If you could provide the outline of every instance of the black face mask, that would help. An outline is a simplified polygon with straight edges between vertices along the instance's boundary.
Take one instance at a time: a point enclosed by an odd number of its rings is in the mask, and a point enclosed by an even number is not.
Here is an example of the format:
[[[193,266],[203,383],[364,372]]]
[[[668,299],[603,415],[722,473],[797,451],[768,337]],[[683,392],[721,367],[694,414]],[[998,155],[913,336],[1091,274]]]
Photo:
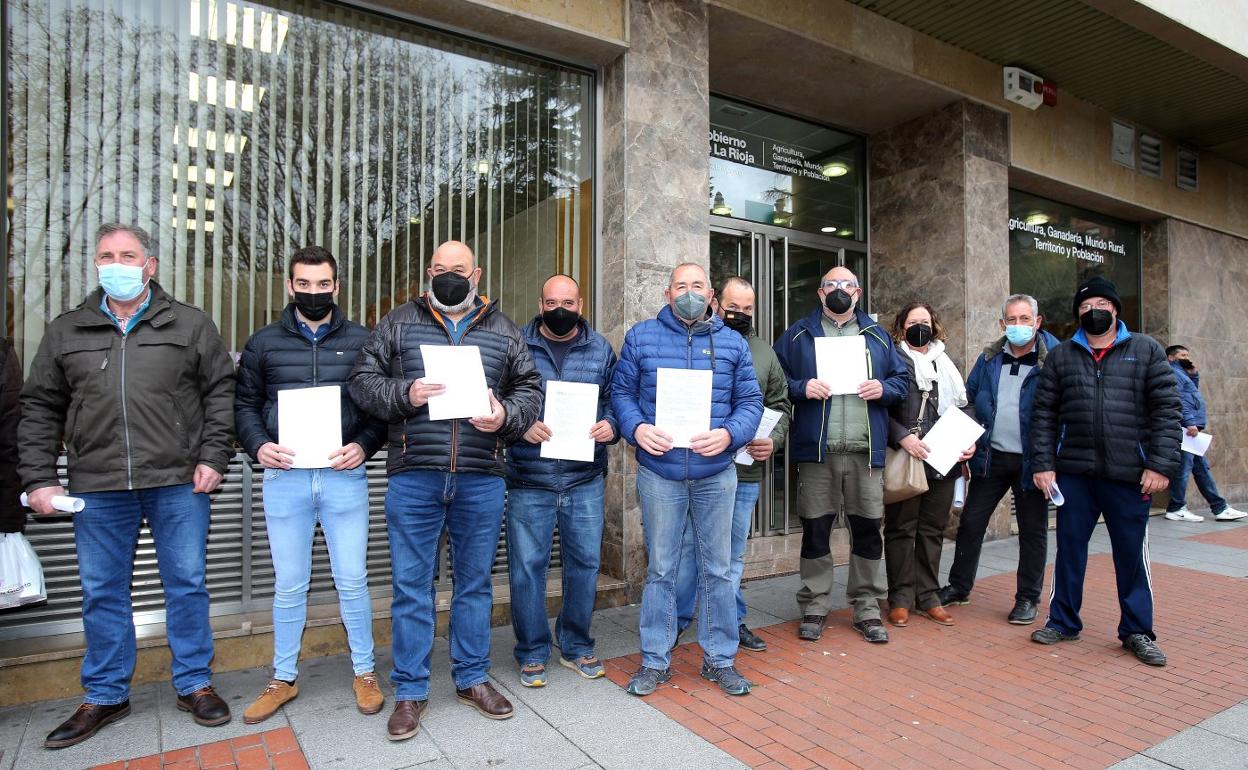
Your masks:
[[[725,311],[722,316],[722,320],[724,325],[744,336],[748,336],[752,326],[752,316],[748,314],[735,311]]]
[[[905,329],[905,338],[908,344],[913,348],[920,348],[925,346],[932,340],[932,327],[926,324],[915,324]]]
[[[558,307],[552,310],[543,310],[542,317],[543,323],[552,334],[557,337],[563,337],[575,328],[580,318],[578,313],[563,307]]]
[[[1181,368],[1188,371],[1191,371],[1195,369],[1194,362],[1189,359],[1178,359],[1178,362]]]
[[[1110,330],[1114,321],[1112,311],[1096,308],[1088,311],[1081,315],[1079,319],[1080,326],[1087,334],[1095,336],[1103,334]]]
[[[457,273],[448,271],[433,277],[431,284],[431,289],[434,296],[443,306],[453,307],[463,302],[471,290],[471,282],[465,277]]]
[[[853,299],[849,293],[839,288],[826,294],[824,299],[827,309],[835,314],[842,314],[848,311],[852,306]]]
[[[299,312],[307,319],[313,321],[319,321],[326,317],[332,310],[335,304],[332,292],[309,293],[295,291],[294,296],[294,303]]]

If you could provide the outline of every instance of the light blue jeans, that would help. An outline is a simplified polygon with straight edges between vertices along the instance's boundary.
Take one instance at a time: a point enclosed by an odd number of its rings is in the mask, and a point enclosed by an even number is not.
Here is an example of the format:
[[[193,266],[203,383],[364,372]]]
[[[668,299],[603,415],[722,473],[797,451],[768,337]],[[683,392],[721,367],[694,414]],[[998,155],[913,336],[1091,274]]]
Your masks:
[[[697,577],[699,642],[704,652],[704,662],[714,669],[733,665],[739,640],[735,619],[736,611],[731,573],[731,527],[737,482],[735,468],[731,466],[716,475],[696,480],[668,480],[641,466],[638,471],[637,484],[648,558],[648,565],[640,612],[640,633],[642,665],[663,671],[669,667],[671,650],[677,638],[677,608],[676,583],[681,564],[683,534],[687,523],[692,526]]]
[[[745,482],[738,480],[732,520],[732,545],[730,575],[734,587],[737,624],[744,624],[747,610],[741,587],[741,581],[744,569],[744,559],[753,512],[760,493],[761,482]],[[697,589],[697,572],[695,566],[696,561],[692,526],[687,525],[684,532],[681,562],[676,586],[678,615],[678,632],[683,630],[692,622]]]
[[[262,490],[267,534],[275,571],[275,589],[273,605],[274,635],[273,677],[290,682],[297,678],[297,664],[307,612],[307,596],[310,580],[314,531],[319,520],[327,544],[334,583],[339,596],[340,612],[347,635],[355,675],[374,671],[371,604],[367,582],[368,494],[364,465],[348,471],[325,469],[265,469]]]

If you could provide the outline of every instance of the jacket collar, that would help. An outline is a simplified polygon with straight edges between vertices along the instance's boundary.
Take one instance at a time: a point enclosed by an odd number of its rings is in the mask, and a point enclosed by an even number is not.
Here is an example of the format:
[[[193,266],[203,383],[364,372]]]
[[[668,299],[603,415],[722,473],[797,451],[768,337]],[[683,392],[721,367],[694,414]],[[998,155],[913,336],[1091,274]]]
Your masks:
[[[1040,328],[1037,332],[1037,342],[1035,350],[1038,356],[1038,363],[1042,365],[1048,353],[1060,342],[1054,335]],[[985,362],[991,361],[996,356],[1005,353],[1006,349],[1007,338],[1004,335],[986,346],[983,351],[983,358]]]
[[[658,321],[667,328],[683,335],[689,335],[691,330],[694,336],[699,336],[705,334],[713,334],[724,327],[718,314],[712,313],[710,318],[700,324],[696,323],[691,327],[676,317],[669,305],[664,305],[657,315]]]
[[[798,322],[814,336],[824,336],[822,330],[823,306],[818,306],[812,312]],[[869,331],[878,336],[883,328],[867,314],[860,309],[855,308],[854,315],[859,327],[859,334]]]
[[[526,342],[531,344],[550,341],[541,333],[540,328],[542,321],[542,315],[538,314],[524,327],[523,332]],[[589,342],[590,336],[594,331],[583,316],[577,319],[577,325],[580,331],[580,336],[576,340],[574,347],[578,347]]]
[[[161,327],[174,320],[173,300],[153,278],[148,285],[152,294],[149,306],[134,328],[145,322],[157,328]],[[98,287],[88,295],[77,309],[73,324],[83,327],[104,326],[115,327],[113,321],[99,309],[104,293],[102,287]]]
[[[280,318],[280,322],[283,328],[291,332],[303,336],[298,327],[298,318],[295,311],[295,305],[292,301],[283,310]],[[329,330],[326,334],[327,336],[337,331],[343,324],[346,316],[336,302],[331,312],[329,324]]]
[[[1092,350],[1085,331],[1081,327],[1070,340],[1091,354]],[[1118,320],[1118,325],[1117,334],[1114,341],[1113,346],[1116,346],[1129,339],[1132,335],[1128,330],[1124,321]]]

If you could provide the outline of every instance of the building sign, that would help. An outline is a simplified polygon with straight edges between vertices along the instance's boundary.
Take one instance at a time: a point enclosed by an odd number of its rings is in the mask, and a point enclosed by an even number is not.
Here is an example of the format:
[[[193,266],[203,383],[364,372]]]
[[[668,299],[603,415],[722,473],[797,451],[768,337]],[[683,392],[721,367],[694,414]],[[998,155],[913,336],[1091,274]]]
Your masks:
[[[789,175],[831,183],[831,176],[824,173],[826,164],[809,160],[807,150],[780,142],[735,131],[729,128],[712,124],[709,133],[709,153],[711,157]]]
[[[1092,275],[1101,275],[1114,283],[1123,302],[1121,317],[1132,330],[1140,331],[1141,317],[1140,292],[1140,225],[1012,189],[1009,199],[1010,288],[1012,293],[1025,293],[1036,297],[1047,329],[1063,339],[1072,335],[1078,326],[1071,304],[1077,286]]]

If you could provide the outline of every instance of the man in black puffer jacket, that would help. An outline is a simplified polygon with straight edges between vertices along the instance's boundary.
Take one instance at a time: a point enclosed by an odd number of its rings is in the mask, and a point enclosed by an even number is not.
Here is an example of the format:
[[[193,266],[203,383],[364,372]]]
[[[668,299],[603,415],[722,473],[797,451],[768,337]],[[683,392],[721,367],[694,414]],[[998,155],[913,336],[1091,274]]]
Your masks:
[[[452,671],[459,700],[495,720],[512,716],[512,705],[488,682],[492,596],[491,570],[502,524],[504,501],[505,447],[519,440],[539,416],[542,400],[541,380],[520,330],[489,299],[476,295],[481,272],[469,247],[450,240],[434,251],[428,271],[432,290],[393,310],[381,321],[364,347],[350,378],[350,395],[364,410],[389,423],[388,488],[385,501],[393,575],[392,608],[395,708],[387,726],[390,740],[403,740],[416,734],[427,702],[434,617],[432,586],[442,528],[448,529],[453,566],[451,650]],[[469,419],[430,420],[429,399],[445,392],[445,386],[426,381],[422,346],[477,346],[488,387],[491,414]]]
[[[357,707],[364,714],[376,714],[384,704],[374,670],[371,603],[367,581],[367,555],[369,520],[368,487],[364,463],[384,442],[386,426],[355,406],[344,387],[352,367],[370,332],[364,327],[348,320],[335,302],[339,287],[336,259],[326,250],[314,245],[295,252],[289,260],[287,290],[293,301],[283,310],[279,320],[260,329],[248,341],[241,356],[235,400],[235,430],[247,453],[264,467],[262,492],[267,535],[275,572],[273,674],[260,696],[244,711],[247,724],[262,722],[297,695],[297,663],[304,629],[314,533],[318,522],[325,536],[355,676],[353,686]],[[280,391],[336,386],[340,410],[340,436],[322,457],[297,456],[293,448],[281,444],[278,416]],[[298,414],[300,422],[317,422],[321,414]]]
[[[1037,387],[1031,430],[1034,454],[1033,466],[1035,487],[1060,503],[1053,591],[1046,626],[1032,634],[1032,640],[1046,645],[1079,638],[1082,625],[1079,615],[1090,535],[1102,514],[1111,539],[1121,614],[1118,632],[1122,644],[1146,664],[1160,666],[1167,663],[1153,633],[1153,602],[1147,550],[1147,529],[1151,494],[1164,490],[1180,463],[1180,406],[1175,380],[1162,346],[1150,337],[1131,333],[1118,317],[1122,305],[1113,283],[1096,275],[1080,285],[1072,305],[1081,330],[1049,353]]]

